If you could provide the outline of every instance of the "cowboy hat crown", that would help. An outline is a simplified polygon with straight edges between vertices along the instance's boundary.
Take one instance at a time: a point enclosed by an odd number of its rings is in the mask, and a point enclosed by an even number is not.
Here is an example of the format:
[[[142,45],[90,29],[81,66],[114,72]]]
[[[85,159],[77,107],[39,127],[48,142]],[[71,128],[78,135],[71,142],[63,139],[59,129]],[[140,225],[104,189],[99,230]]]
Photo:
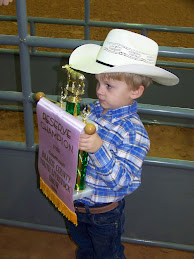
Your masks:
[[[132,73],[147,76],[151,78],[155,82],[165,85],[176,85],[179,81],[178,77],[166,70],[156,66],[156,62],[158,53],[158,44],[151,39],[140,34],[125,30],[121,29],[112,29],[108,34],[102,46],[94,44],[86,44],[79,47],[73,51],[70,57],[69,62],[72,68],[85,72],[92,74],[108,73],[121,72]]]

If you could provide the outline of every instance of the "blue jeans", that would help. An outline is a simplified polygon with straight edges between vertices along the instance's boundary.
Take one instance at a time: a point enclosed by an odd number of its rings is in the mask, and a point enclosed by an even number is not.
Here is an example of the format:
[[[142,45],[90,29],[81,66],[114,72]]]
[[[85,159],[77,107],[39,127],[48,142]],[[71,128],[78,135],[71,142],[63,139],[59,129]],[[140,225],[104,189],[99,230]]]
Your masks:
[[[78,223],[77,227],[69,221],[67,223],[70,234],[73,240],[78,246],[77,255],[77,259],[125,259],[124,252],[124,248],[121,242],[121,235],[123,232],[124,219],[124,215],[125,199],[119,201],[119,205],[114,209],[108,212],[99,214],[89,214],[89,208],[87,213],[77,213]],[[76,203],[75,205],[79,206],[81,205]],[[99,207],[97,205],[92,207]]]

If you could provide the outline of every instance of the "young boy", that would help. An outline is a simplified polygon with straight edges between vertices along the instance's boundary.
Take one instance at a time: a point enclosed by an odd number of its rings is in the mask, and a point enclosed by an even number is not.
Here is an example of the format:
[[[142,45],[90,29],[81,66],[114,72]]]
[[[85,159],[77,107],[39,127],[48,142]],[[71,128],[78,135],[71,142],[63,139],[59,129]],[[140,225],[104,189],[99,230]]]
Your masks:
[[[92,135],[84,134],[80,136],[79,148],[89,153],[88,165],[86,175],[86,183],[93,189],[93,193],[91,197],[86,197],[75,202],[75,207],[78,219],[78,227],[74,226],[71,222],[68,222],[69,231],[72,238],[78,246],[77,257],[79,259],[95,258],[102,259],[125,258],[124,253],[124,249],[121,243],[121,234],[123,233],[124,217],[124,208],[125,204],[124,197],[134,191],[140,186],[142,166],[145,157],[149,149],[150,143],[148,135],[137,113],[137,104],[136,99],[141,96],[152,80],[165,85],[174,85],[178,83],[178,78],[171,73],[161,68],[155,67],[158,51],[158,45],[152,40],[139,34],[124,30],[118,29],[113,29],[109,33],[102,47],[97,45],[91,44],[83,45],[77,48],[70,56],[69,64],[75,69],[88,73],[95,74],[97,81],[96,93],[99,100],[91,107],[91,114],[89,118],[95,122],[98,126],[97,132]]]

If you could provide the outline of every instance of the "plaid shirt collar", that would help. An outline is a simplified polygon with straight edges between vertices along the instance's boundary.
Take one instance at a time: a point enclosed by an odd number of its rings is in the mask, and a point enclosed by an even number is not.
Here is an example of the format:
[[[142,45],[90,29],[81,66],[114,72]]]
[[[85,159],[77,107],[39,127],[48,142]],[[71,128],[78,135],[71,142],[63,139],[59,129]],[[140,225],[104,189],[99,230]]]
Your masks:
[[[114,110],[111,109],[107,111],[107,112],[103,117],[105,116],[107,120],[108,116],[111,120],[114,119],[118,119],[122,118],[126,116],[132,115],[133,113],[137,113],[137,101],[134,101],[132,105],[122,107]],[[103,109],[100,105],[99,101],[97,101],[94,106],[94,113],[95,113],[97,118],[100,118],[103,111]]]

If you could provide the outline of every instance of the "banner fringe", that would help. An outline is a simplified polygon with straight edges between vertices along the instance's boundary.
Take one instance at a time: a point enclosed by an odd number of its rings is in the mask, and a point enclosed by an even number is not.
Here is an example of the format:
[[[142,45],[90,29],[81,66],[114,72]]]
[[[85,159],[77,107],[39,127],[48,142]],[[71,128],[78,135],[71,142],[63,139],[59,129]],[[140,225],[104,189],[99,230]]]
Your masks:
[[[41,177],[40,178],[40,188],[45,195],[55,206],[64,216],[74,224],[77,226],[77,217],[76,213],[72,212],[57,196],[45,183]]]

